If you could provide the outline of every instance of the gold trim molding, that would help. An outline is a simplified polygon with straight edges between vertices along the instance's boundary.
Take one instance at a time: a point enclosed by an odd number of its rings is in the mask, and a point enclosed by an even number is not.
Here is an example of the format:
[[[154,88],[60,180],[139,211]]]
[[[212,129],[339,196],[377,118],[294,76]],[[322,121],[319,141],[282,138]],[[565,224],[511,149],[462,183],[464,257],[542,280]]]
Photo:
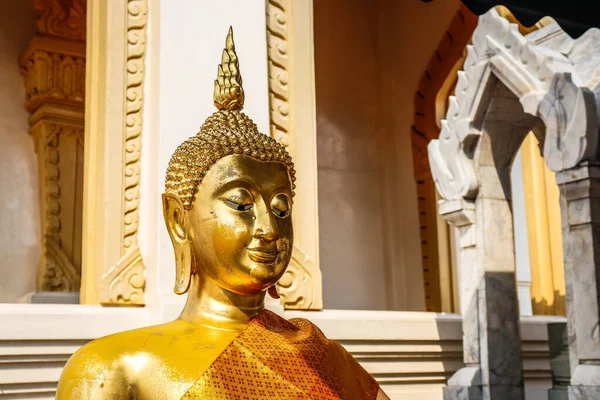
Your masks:
[[[271,136],[289,149],[290,143],[290,84],[289,73],[291,61],[288,53],[290,45],[288,29],[291,11],[291,3],[285,0],[281,1],[269,0],[267,4],[267,38],[268,60],[269,92],[270,116],[270,128]]]
[[[294,160],[297,173],[297,196],[294,207],[295,244],[291,264],[277,286],[286,309],[319,310],[323,308],[322,293],[322,279],[319,263],[319,247],[316,142],[316,125],[312,15],[312,1],[296,2],[289,0],[267,0],[266,5],[270,116],[270,135],[286,147]],[[296,132],[302,132],[302,140],[297,139]],[[295,19],[302,23],[294,24]]]
[[[88,57],[91,67],[87,72],[88,100],[86,111],[86,177],[84,199],[88,209],[84,216],[84,282],[82,286],[82,302],[89,304],[118,305],[145,305],[145,268],[138,245],[139,196],[142,123],[144,96],[146,37],[148,10],[147,0],[116,0],[109,2],[90,0],[90,17],[93,28],[88,33]],[[109,34],[120,31],[127,33],[123,35]]]
[[[138,237],[140,166],[143,103],[144,59],[146,47],[147,0],[129,0],[127,4],[127,58],[125,102],[126,108],[123,180],[124,202],[122,245],[122,257],[115,266],[102,279],[104,297],[100,302],[109,304],[122,303],[140,305],[144,305],[145,269],[138,245]]]
[[[140,164],[143,102],[144,98],[143,90],[144,72],[144,59],[146,48],[147,0],[129,0],[127,6],[127,46],[126,103],[124,183],[124,197],[125,207],[123,223],[123,235],[122,252],[125,257],[128,252],[132,253],[138,244],[137,235],[138,227],[139,205]]]

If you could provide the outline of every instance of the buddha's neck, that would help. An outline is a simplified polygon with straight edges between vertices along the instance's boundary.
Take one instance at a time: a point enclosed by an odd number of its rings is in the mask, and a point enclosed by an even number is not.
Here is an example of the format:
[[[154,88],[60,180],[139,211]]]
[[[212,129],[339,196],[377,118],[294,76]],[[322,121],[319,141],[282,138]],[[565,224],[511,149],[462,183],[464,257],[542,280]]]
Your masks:
[[[186,304],[181,314],[180,318],[188,322],[225,330],[241,331],[255,316],[263,310],[264,306],[265,291],[255,295],[240,295],[227,290],[221,287],[212,279],[205,277],[201,278],[194,274],[191,281],[189,293]]]

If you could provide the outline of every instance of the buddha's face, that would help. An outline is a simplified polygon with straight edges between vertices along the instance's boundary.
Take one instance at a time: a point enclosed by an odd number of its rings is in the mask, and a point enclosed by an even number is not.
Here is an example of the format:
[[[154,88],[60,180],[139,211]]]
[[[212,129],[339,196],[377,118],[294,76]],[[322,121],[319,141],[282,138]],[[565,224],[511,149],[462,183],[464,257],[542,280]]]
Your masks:
[[[283,274],[290,261],[293,241],[293,232],[291,218],[292,196],[292,186],[286,165],[279,162],[262,162],[243,155],[231,155],[221,159],[212,166],[198,187],[191,210],[186,213],[186,222],[188,235],[199,273],[204,274],[226,289],[239,294],[255,294],[275,284]]]

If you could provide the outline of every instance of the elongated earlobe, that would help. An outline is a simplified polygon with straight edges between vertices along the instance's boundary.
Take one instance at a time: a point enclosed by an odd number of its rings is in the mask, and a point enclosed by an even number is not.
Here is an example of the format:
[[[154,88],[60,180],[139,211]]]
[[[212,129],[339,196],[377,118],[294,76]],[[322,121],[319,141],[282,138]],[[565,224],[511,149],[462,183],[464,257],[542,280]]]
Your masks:
[[[276,285],[274,285],[268,288],[268,293],[271,297],[275,299],[279,299],[280,297],[277,291]]]
[[[178,251],[175,252],[177,257],[176,264],[176,280],[175,284],[174,291],[177,295],[185,294],[189,289],[191,281],[192,267],[194,260],[193,254],[189,243],[181,250],[178,255]]]
[[[174,248],[176,264],[176,280],[174,290],[175,294],[185,294],[189,289],[194,261],[193,253],[186,229],[185,222],[186,212],[180,199],[177,195],[170,193],[166,193],[162,195],[163,203],[163,213],[167,229]]]

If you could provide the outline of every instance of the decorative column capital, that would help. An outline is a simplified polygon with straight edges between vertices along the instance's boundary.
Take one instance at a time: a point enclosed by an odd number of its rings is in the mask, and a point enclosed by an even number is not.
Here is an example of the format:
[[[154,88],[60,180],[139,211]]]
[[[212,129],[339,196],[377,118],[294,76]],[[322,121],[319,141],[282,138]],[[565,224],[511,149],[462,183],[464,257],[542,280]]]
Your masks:
[[[68,42],[57,39],[36,36],[31,41],[19,60],[20,67],[26,90],[25,108],[32,113],[45,104],[53,104],[62,109],[66,108],[77,109],[83,112],[85,96],[85,44]]]
[[[568,220],[569,226],[573,227],[586,224],[600,224],[600,163],[582,162],[578,167],[558,172],[556,178],[562,193],[567,202],[566,209]]]
[[[443,218],[451,224],[457,227],[462,227],[474,224],[476,220],[475,209],[475,205],[474,201],[462,199],[458,199],[456,200],[440,201],[439,207],[439,211]]]
[[[586,180],[600,180],[600,160],[595,162],[583,162],[574,168],[569,169],[561,171],[556,174],[557,184],[561,185],[564,184],[568,184]]]

